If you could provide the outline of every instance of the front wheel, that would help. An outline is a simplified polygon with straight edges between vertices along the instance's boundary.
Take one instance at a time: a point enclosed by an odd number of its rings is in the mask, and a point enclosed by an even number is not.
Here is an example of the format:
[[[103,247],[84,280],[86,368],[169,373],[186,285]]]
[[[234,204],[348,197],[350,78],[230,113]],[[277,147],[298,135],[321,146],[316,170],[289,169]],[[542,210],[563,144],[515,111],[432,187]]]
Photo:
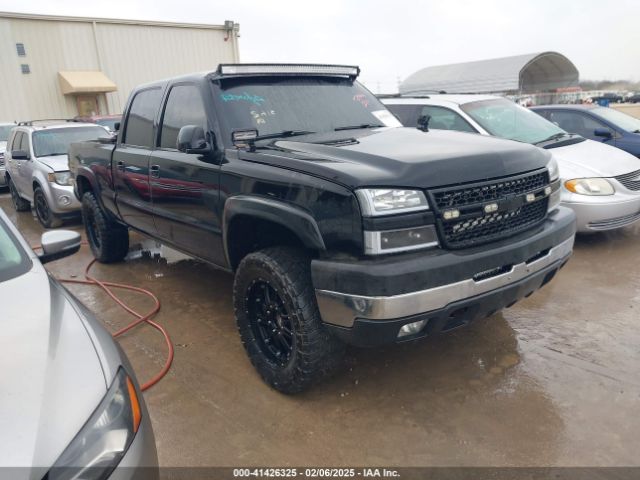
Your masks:
[[[293,248],[275,247],[255,252],[246,256],[239,265],[234,282],[234,308],[238,328],[243,344],[251,362],[266,383],[282,393],[291,394],[303,391],[335,369],[341,362],[345,348],[344,344],[330,334],[322,323],[316,302],[310,274],[310,259],[302,252]]]
[[[128,229],[120,224],[110,219],[100,206],[93,192],[85,192],[82,198],[82,217],[85,227],[89,244],[95,258],[102,263],[111,263],[121,261],[126,256],[129,246],[129,242]]]
[[[53,228],[58,227],[63,224],[62,220],[53,213],[50,208],[44,192],[41,187],[36,187],[34,191],[34,208],[38,219],[42,226],[46,228]]]

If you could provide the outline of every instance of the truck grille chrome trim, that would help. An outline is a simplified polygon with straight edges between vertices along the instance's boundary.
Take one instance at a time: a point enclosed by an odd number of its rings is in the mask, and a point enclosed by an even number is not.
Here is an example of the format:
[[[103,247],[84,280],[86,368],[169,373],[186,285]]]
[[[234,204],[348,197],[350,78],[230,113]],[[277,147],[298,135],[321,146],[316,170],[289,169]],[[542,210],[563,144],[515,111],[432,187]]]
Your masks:
[[[405,317],[443,308],[454,302],[480,295],[523,279],[570,255],[573,249],[574,236],[552,248],[544,255],[536,254],[526,262],[515,264],[510,268],[505,268],[503,273],[483,278],[487,271],[477,273],[479,280],[469,279],[420,291],[392,296],[363,296],[324,290],[316,290],[316,297],[323,321],[327,323],[351,328],[356,318],[363,318],[371,320],[385,320]]]

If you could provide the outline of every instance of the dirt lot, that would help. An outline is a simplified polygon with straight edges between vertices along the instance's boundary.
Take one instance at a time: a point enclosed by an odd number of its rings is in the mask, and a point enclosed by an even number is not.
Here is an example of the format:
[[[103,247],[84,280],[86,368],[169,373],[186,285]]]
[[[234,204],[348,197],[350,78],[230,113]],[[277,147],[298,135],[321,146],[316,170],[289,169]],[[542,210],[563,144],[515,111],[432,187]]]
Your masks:
[[[313,390],[297,397],[285,397],[267,388],[253,371],[236,334],[231,305],[231,277],[189,260],[172,263],[140,253],[140,247],[133,248],[128,262],[110,266],[98,265],[94,271],[99,278],[137,284],[153,290],[163,302],[157,319],[169,329],[177,351],[170,375],[145,394],[155,430],[160,462],[163,466],[338,465],[492,465],[640,465],[640,336],[639,329],[640,293],[640,225],[611,233],[578,238],[574,258],[546,288],[510,309],[461,330],[413,344],[373,350],[350,349],[343,371]],[[142,382],[161,368],[165,352],[161,337],[153,329],[142,327],[121,340]],[[113,330],[129,321],[128,315],[91,287],[73,286],[71,290]],[[37,244],[42,230],[29,213],[15,214],[7,194],[1,194],[0,204],[30,241]],[[49,271],[59,276],[81,275],[92,256],[85,246],[78,255],[50,264]],[[143,309],[147,300],[130,297],[132,303]]]

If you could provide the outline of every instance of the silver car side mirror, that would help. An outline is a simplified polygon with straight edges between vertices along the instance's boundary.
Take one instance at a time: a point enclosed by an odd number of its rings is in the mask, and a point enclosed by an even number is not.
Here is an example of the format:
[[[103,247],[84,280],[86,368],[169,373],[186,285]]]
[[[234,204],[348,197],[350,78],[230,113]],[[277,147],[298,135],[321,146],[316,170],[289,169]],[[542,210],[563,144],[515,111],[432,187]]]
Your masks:
[[[60,259],[75,253],[80,249],[81,243],[81,237],[79,233],[68,230],[56,230],[45,232],[41,238],[41,246],[43,253],[39,257],[41,263],[46,263],[51,261]]]

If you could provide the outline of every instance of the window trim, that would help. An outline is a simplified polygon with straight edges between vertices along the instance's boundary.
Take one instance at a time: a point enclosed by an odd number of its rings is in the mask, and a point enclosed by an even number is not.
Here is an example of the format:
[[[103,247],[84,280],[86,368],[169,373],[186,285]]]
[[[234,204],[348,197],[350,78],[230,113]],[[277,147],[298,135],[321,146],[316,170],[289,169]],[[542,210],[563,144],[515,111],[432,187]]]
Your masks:
[[[124,125],[122,129],[122,140],[120,141],[120,145],[130,147],[151,150],[155,149],[154,145],[157,141],[157,127],[156,120],[158,112],[156,111],[152,120],[152,132],[151,145],[139,145],[127,143],[127,130],[132,107],[138,95],[145,92],[156,90],[160,91],[160,102],[162,105],[163,91],[163,86],[158,85],[138,90],[134,93],[129,103],[126,114]]]
[[[157,135],[156,135],[154,148],[157,150],[171,152],[179,152],[177,148],[161,147],[162,137],[162,132],[166,110],[172,92],[175,87],[186,86],[190,86],[196,89],[202,102],[206,125],[205,134],[210,131],[209,120],[206,109],[205,101],[204,99],[198,83],[189,81],[179,82],[171,84],[167,89],[162,102],[161,114],[158,123]]]

